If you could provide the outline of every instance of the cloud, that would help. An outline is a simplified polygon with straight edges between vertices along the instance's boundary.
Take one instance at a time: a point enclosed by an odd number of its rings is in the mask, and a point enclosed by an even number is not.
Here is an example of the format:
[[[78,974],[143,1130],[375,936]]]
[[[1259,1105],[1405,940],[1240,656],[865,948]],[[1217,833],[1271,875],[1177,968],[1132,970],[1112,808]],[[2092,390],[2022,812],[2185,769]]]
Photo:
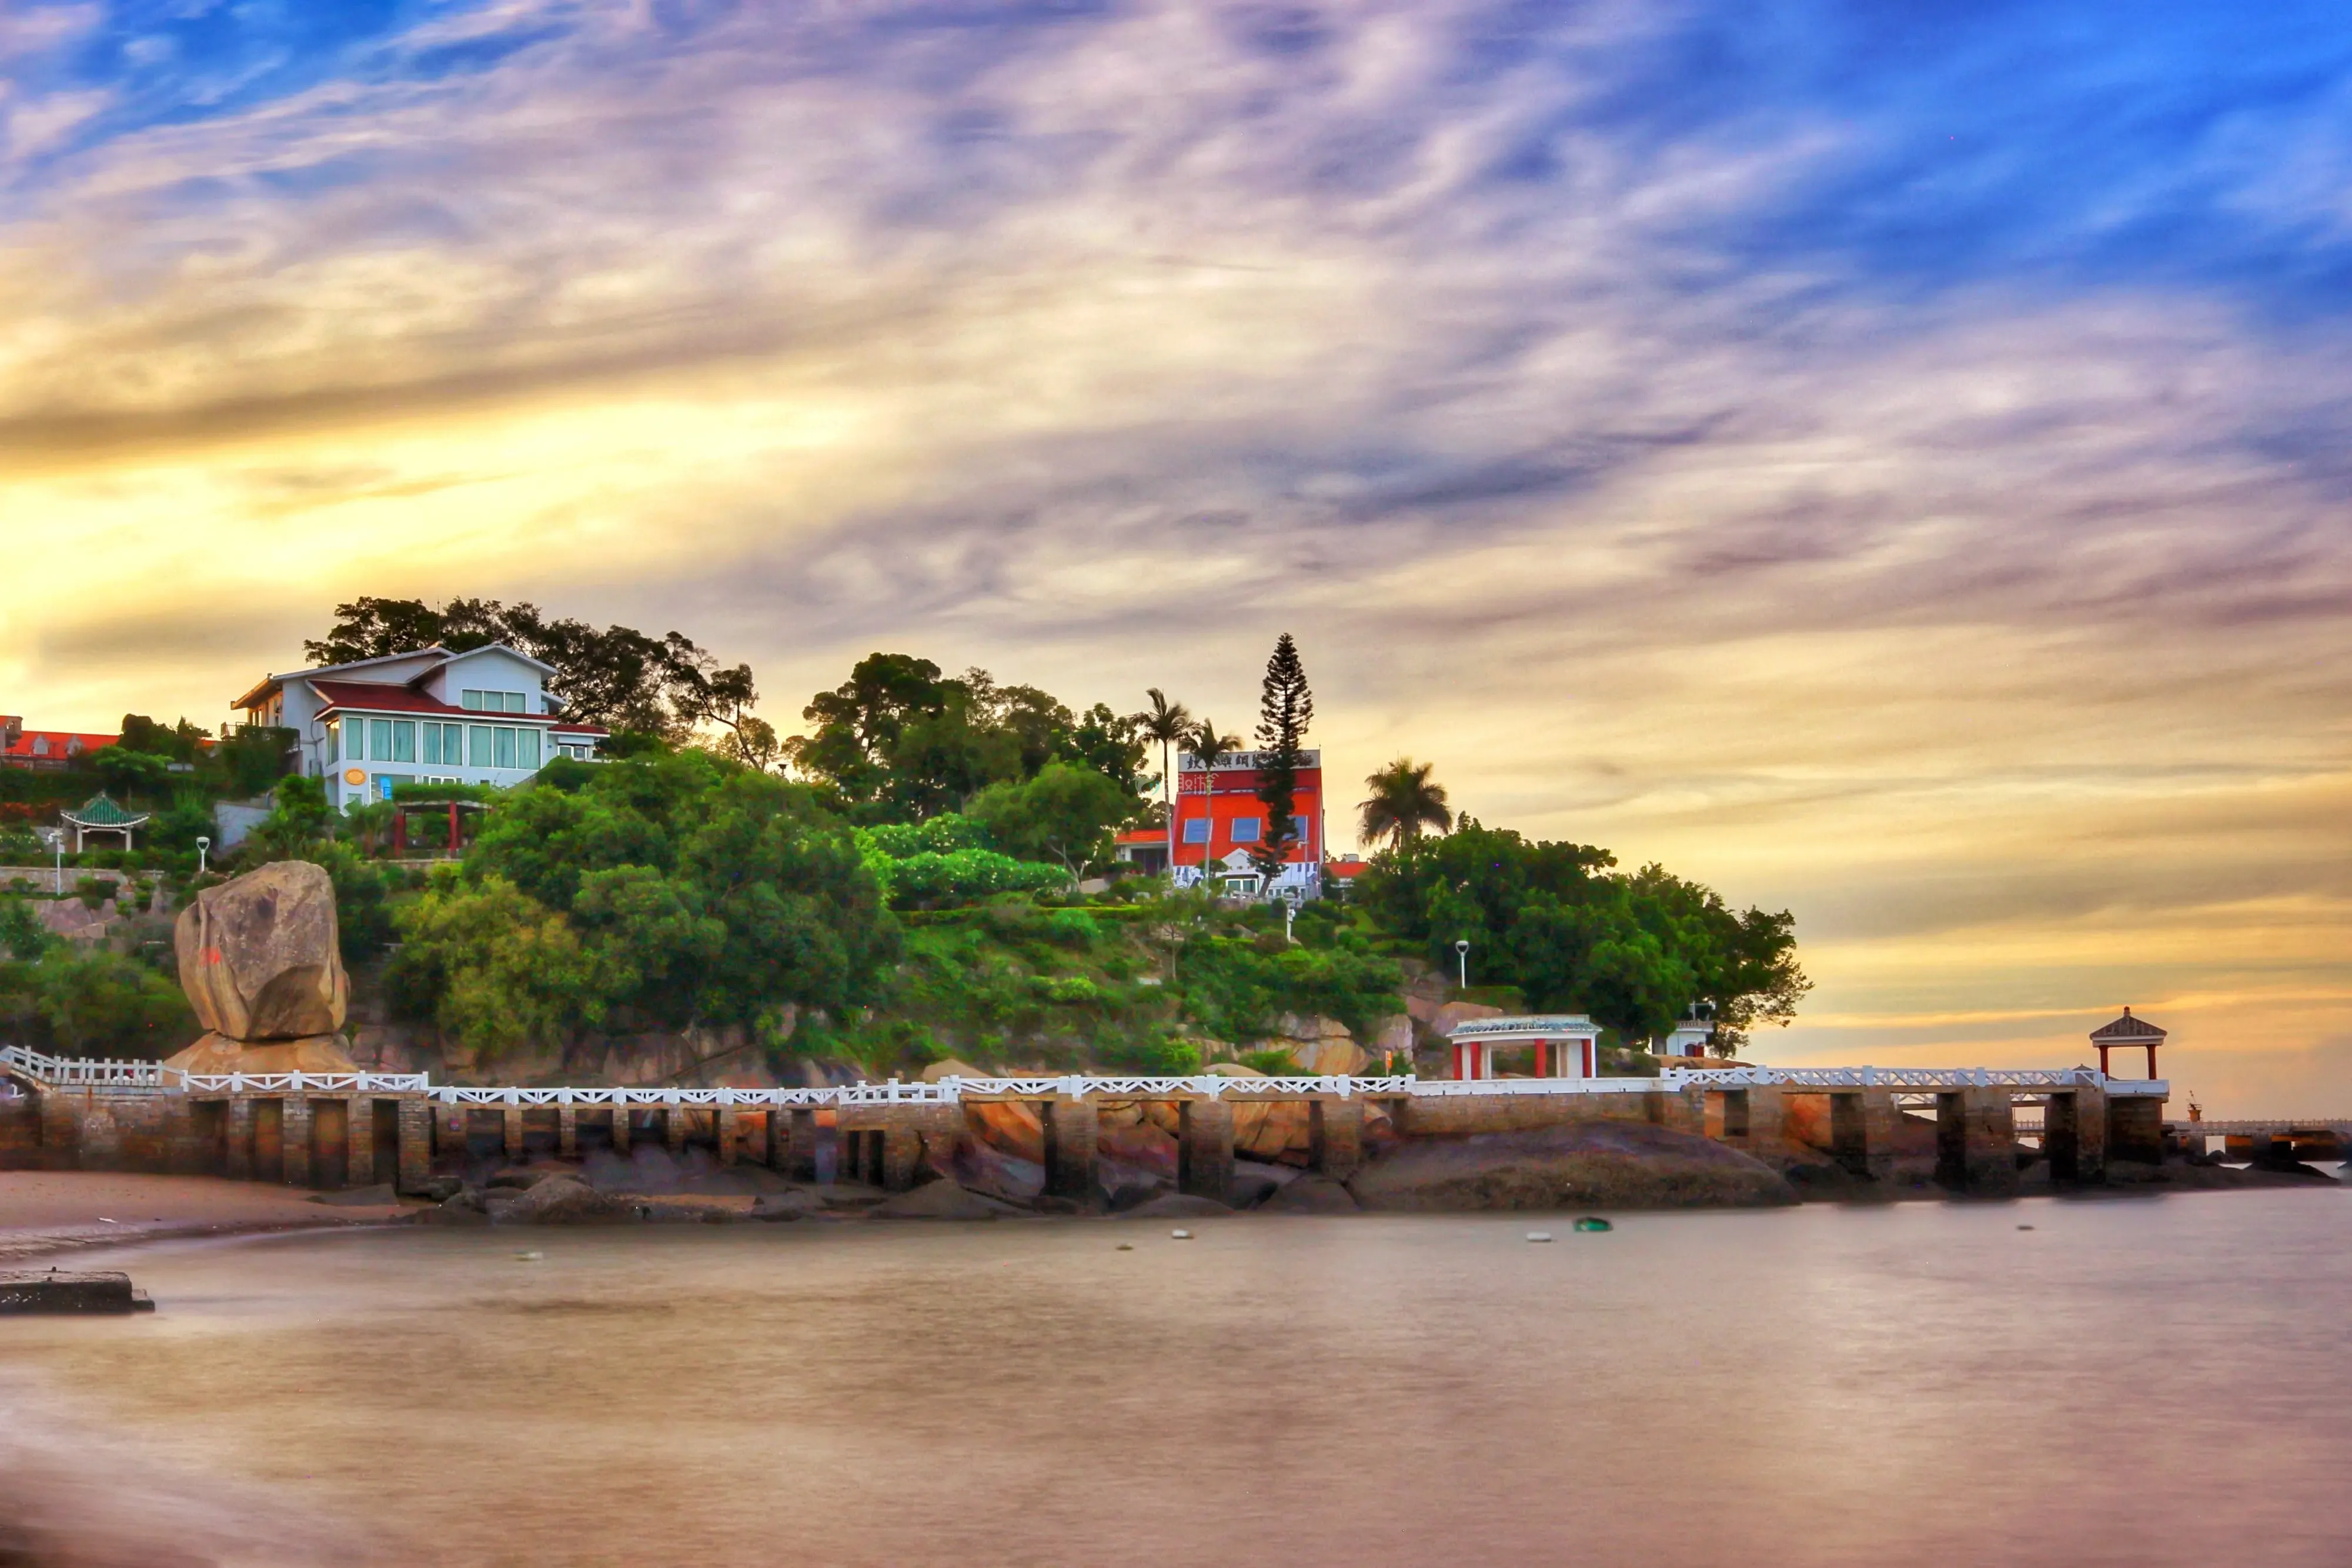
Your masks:
[[[1801,917],[1839,1011],[1899,1017],[2029,1010],[2120,971],[2053,956],[2084,930],[2120,944],[2153,918],[2297,954],[2276,995],[2326,996],[2343,977],[2345,695],[2352,681],[2352,536],[2343,501],[2352,416],[2339,171],[2352,61],[2327,7],[2288,3],[2227,24],[2165,11],[2120,38],[2088,3],[1906,15],[1822,0],[1765,24],[1719,3],[997,5],[499,4],[339,26],[316,16],[104,28],[88,8],[0,34],[0,57],[44,60],[35,101],[89,106],[0,165],[0,513],[19,568],[0,592],[0,676],[83,723],[133,707],[212,711],[355,592],[490,592],[688,632],[758,666],[779,717],[871,648],[898,646],[1126,705],[1151,683],[1232,721],[1276,629],[1306,643],[1336,767],[1430,755],[1479,815],[1655,858]],[[2297,1039],[2343,1038],[2343,1017],[2276,1003]],[[2188,936],[2163,948],[2185,994],[2210,995]],[[1876,954],[1908,967],[1895,996],[1866,977]]]

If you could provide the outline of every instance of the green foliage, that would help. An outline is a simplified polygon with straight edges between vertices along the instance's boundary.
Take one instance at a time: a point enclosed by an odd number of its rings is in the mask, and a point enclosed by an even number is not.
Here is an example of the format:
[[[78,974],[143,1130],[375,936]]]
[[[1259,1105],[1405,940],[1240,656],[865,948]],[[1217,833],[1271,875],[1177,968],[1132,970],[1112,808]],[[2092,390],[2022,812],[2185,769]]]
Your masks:
[[[202,743],[211,733],[183,717],[169,728],[142,715],[126,714],[121,718],[117,747],[127,750],[155,755],[177,763],[195,763],[203,754]]]
[[[945,813],[917,823],[886,824],[855,830],[854,835],[867,869],[896,909],[927,909],[970,903],[1009,893],[1035,892],[1065,885],[1069,878],[1062,868],[1016,859],[989,847],[989,836],[978,822],[959,813]]]
[[[1184,1014],[1204,1033],[1222,1040],[1244,1040],[1271,1032],[1282,1013],[1316,1014],[1337,1019],[1362,1039],[1380,1019],[1399,1010],[1403,974],[1394,959],[1339,946],[1319,949],[1298,946],[1271,951],[1258,939],[1219,935],[1187,942],[1177,963]]]
[[[1258,873],[1269,879],[1279,873],[1297,838],[1295,795],[1304,738],[1314,714],[1312,695],[1292,635],[1284,632],[1268,661],[1262,682],[1260,719],[1256,733],[1261,745],[1257,768],[1257,798],[1268,811],[1265,831],[1249,852]]]
[[[172,758],[134,750],[119,744],[98,750],[91,756],[91,765],[110,791],[124,798],[151,795],[160,789],[170,776]]]
[[[740,741],[749,707],[757,699],[749,665],[721,668],[707,651],[675,631],[657,638],[617,624],[600,630],[575,619],[550,619],[536,605],[459,597],[436,609],[418,601],[367,596],[336,607],[337,621],[325,637],[304,643],[305,653],[325,664],[338,664],[438,645],[458,652],[500,643],[554,666],[552,685],[564,700],[566,717],[679,741],[705,721],[720,725]]]
[[[1360,899],[1381,928],[1412,944],[1450,973],[1455,939],[1470,939],[1474,978],[1517,987],[1538,1009],[1579,1009],[1628,1039],[1663,1034],[1697,1001],[1717,1009],[1718,1047],[1728,1053],[1761,1023],[1787,1021],[1810,984],[1796,961],[1792,916],[1757,910],[1734,912],[1711,890],[1674,877],[1654,864],[1633,875],[1612,873],[1613,856],[1587,845],[1535,841],[1465,819],[1451,837],[1409,840],[1380,856],[1361,881]]]
[[[174,977],[135,959],[103,950],[83,951],[49,935],[21,899],[0,900],[0,1037],[59,1054],[156,1060],[174,1052],[194,1038],[200,1029]]]
[[[982,792],[966,812],[1002,849],[1024,860],[1058,862],[1075,878],[1087,864],[1108,858],[1115,829],[1134,818],[1139,803],[1134,793],[1097,771],[1064,761],[1052,761],[1025,781],[999,783]]]
[[[397,916],[403,945],[389,977],[396,1005],[484,1047],[505,1047],[525,1038],[567,1040],[583,1030],[772,1022],[785,1007],[845,1011],[866,1000],[898,939],[878,884],[847,831],[817,807],[809,790],[689,749],[600,766],[507,796],[459,867],[438,872],[425,896]],[[494,939],[501,921],[529,934],[520,946]]]
[[[1276,1047],[1241,1052],[1236,1059],[1238,1064],[1270,1076],[1296,1074],[1299,1070],[1292,1052],[1286,1048]]]
[[[197,836],[213,836],[216,833],[211,800],[203,789],[192,787],[176,789],[167,806],[154,815],[142,835],[153,847],[178,850],[193,849]]]
[[[246,799],[268,793],[286,771],[290,751],[296,742],[295,731],[284,727],[245,726],[226,736],[213,750],[210,766],[220,788],[231,798]]]
[[[113,894],[115,884],[112,879],[86,875],[77,879],[74,894],[86,909],[97,911]]]
[[[785,744],[793,761],[863,823],[910,822],[964,810],[989,786],[1031,779],[1057,759],[1109,779],[1129,797],[1137,793],[1145,748],[1136,723],[1098,704],[1082,719],[1038,687],[1000,685],[986,671],[974,669],[957,678],[943,677],[937,664],[910,654],[876,653],[857,664],[841,686],[814,695],[803,712],[814,732]]]
[[[37,859],[45,860],[52,854],[50,847],[28,826],[13,823],[0,824],[0,859],[17,864],[29,863]]]

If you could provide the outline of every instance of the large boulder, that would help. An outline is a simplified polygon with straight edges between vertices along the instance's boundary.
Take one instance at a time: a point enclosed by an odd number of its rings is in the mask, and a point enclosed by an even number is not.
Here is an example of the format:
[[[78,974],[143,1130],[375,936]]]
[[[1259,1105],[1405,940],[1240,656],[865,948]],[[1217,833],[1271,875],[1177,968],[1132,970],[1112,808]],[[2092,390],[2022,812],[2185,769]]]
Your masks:
[[[621,1223],[635,1218],[635,1206],[624,1197],[602,1192],[568,1175],[546,1176],[497,1207],[493,1217],[499,1224],[591,1225]]]
[[[935,1181],[892,1197],[869,1210],[876,1218],[893,1219],[992,1220],[999,1217],[1022,1212],[1013,1206],[965,1188],[953,1181]]]
[[[340,956],[333,888],[324,869],[308,862],[276,862],[199,894],[176,919],[174,936],[180,981],[205,1029],[236,1040],[254,1042],[333,1035],[345,1021],[350,985]]]
[[[1784,1177],[1752,1157],[1706,1138],[1644,1124],[1595,1120],[1530,1131],[1401,1140],[1386,1147],[1347,1184],[1364,1208],[1420,1211],[1617,1207],[1748,1207],[1795,1204],[1799,1197]]]
[[[196,1075],[242,1073],[249,1074],[352,1072],[359,1070],[349,1053],[346,1041],[340,1035],[324,1035],[250,1044],[209,1032],[163,1063],[167,1070]]]
[[[1045,1158],[1045,1136],[1043,1122],[1035,1107],[1028,1103],[964,1100],[962,1107],[968,1130],[973,1140],[1004,1155],[1029,1163],[1042,1165]]]
[[[1291,1045],[1291,1056],[1301,1072],[1315,1075],[1351,1076],[1362,1073],[1370,1061],[1368,1054],[1350,1038],[1342,1033],[1336,1036],[1326,1035],[1316,1040],[1294,1041]]]

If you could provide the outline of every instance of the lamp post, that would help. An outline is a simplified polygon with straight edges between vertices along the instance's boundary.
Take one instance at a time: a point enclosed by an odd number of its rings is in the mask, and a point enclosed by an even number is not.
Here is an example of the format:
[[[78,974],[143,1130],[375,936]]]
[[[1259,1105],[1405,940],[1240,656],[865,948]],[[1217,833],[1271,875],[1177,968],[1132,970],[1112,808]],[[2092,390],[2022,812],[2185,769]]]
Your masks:
[[[62,861],[64,852],[64,830],[60,828],[42,830],[55,853],[55,892],[59,897],[63,895]]]
[[[200,878],[206,873],[208,852],[212,841],[209,836],[199,835],[195,841],[199,852],[199,864],[196,875]]]
[[[1466,957],[1471,943],[1466,939],[1457,939],[1454,945],[1459,967],[1459,988],[1467,990],[1466,967]]]

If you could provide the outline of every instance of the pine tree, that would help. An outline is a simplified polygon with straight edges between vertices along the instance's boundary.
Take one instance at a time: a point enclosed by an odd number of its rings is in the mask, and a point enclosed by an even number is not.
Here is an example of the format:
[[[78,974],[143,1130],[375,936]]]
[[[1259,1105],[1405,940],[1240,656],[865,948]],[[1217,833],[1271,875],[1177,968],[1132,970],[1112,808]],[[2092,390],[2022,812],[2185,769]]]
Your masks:
[[[1262,687],[1260,718],[1256,733],[1260,744],[1257,799],[1266,807],[1266,822],[1259,841],[1251,853],[1254,863],[1269,883],[1281,871],[1290,846],[1297,841],[1295,797],[1303,738],[1313,718],[1313,697],[1293,638],[1286,632],[1280,636],[1266,666]]]

